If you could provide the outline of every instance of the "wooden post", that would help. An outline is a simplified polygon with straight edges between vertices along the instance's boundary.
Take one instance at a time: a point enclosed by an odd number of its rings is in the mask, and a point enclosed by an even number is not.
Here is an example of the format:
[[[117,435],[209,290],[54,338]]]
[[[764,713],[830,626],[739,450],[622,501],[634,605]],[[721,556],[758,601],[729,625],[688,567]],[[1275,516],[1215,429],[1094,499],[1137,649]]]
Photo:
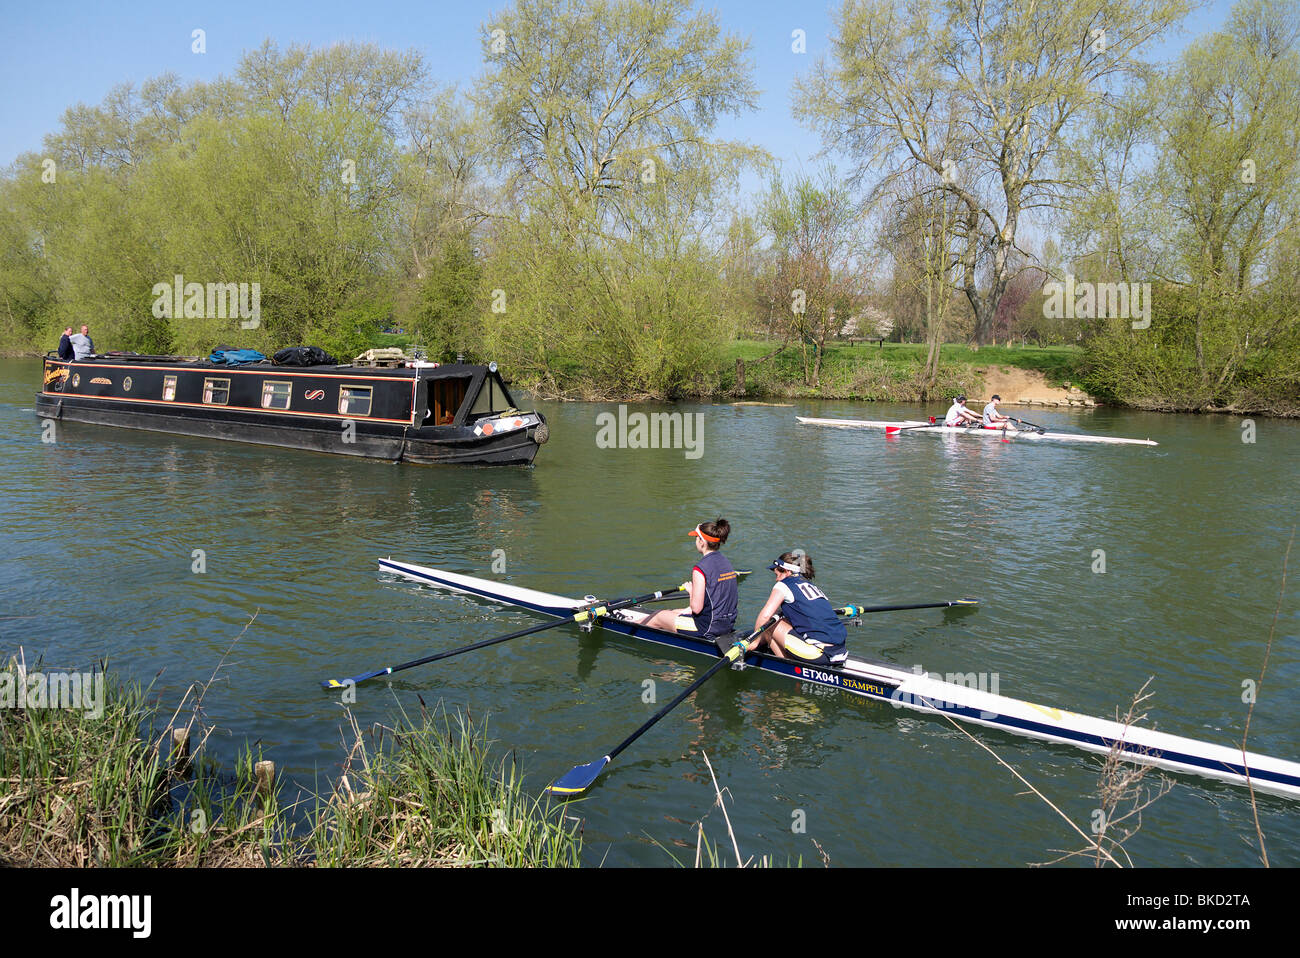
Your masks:
[[[275,767],[274,762],[267,760],[256,762],[254,769],[256,781],[256,794],[264,805],[272,796],[275,773]]]
[[[173,774],[184,775],[188,773],[190,766],[190,751],[189,726],[181,726],[170,729],[171,750],[170,757]]]

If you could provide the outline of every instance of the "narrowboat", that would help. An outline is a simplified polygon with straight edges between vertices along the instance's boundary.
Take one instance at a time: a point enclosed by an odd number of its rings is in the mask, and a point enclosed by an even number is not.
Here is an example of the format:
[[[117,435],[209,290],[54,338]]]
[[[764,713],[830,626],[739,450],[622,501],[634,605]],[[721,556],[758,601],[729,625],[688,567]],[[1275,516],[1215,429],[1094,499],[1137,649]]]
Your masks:
[[[46,419],[124,427],[423,464],[530,464],[550,433],[541,413],[520,410],[495,365],[412,363],[390,366],[341,365],[283,366],[264,361],[234,366],[199,359],[115,353],[66,362],[52,355],[45,357],[42,391],[36,396],[35,412]]]

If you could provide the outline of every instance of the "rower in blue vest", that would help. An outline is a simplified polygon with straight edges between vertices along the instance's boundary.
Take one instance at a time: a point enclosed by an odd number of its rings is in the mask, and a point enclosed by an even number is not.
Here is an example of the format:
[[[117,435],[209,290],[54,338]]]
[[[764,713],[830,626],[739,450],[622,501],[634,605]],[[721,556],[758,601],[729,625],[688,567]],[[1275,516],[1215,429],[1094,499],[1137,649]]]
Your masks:
[[[661,610],[644,621],[647,626],[684,634],[713,638],[732,631],[738,610],[738,577],[729,560],[719,551],[729,536],[730,524],[720,517],[717,521],[700,523],[689,533],[701,557],[692,569],[691,579],[680,586],[690,597],[689,607],[672,610]]]
[[[847,658],[847,630],[824,593],[810,581],[815,575],[811,558],[804,553],[791,551],[783,554],[768,567],[776,576],[776,582],[768,599],[755,621],[755,630],[777,613],[782,616],[781,621],[750,642],[748,647],[751,651],[766,642],[769,652],[781,658],[789,657],[808,664],[839,664]]]

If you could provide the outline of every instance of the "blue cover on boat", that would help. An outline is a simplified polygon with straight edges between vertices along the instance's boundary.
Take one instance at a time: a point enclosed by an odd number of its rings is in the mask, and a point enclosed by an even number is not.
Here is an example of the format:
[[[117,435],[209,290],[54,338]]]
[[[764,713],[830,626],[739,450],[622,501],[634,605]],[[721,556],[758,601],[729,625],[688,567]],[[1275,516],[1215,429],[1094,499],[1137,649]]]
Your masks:
[[[210,361],[215,364],[224,364],[233,366],[265,361],[267,357],[258,351],[251,349],[235,349],[222,346],[214,349],[210,357]]]

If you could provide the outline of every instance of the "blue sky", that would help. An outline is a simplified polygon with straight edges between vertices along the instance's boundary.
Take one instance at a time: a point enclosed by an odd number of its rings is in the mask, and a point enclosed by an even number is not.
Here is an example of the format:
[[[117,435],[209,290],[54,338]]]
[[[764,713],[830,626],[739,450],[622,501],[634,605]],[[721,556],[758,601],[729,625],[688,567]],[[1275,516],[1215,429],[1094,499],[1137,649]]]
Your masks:
[[[63,111],[78,102],[98,104],[113,86],[173,71],[184,80],[209,79],[232,73],[242,53],[271,38],[283,47],[296,42],[323,47],[338,41],[364,41],[395,49],[415,48],[423,54],[435,80],[468,84],[481,70],[479,29],[505,2],[385,0],[260,3],[237,0],[201,3],[68,2],[49,7],[21,0],[0,0],[0,167],[23,152],[40,150],[42,136],[57,129]],[[718,134],[763,146],[789,167],[812,168],[821,143],[790,116],[790,91],[793,80],[825,49],[832,3],[728,0],[703,6],[717,10],[724,30],[750,38],[756,83],[763,92],[759,113],[726,122]],[[1231,3],[1216,0],[1191,15],[1184,35],[1165,45],[1158,54],[1171,57],[1191,37],[1217,28],[1225,22]],[[791,32],[797,28],[806,31],[807,54],[791,52]],[[206,31],[206,54],[191,52],[191,30]]]

